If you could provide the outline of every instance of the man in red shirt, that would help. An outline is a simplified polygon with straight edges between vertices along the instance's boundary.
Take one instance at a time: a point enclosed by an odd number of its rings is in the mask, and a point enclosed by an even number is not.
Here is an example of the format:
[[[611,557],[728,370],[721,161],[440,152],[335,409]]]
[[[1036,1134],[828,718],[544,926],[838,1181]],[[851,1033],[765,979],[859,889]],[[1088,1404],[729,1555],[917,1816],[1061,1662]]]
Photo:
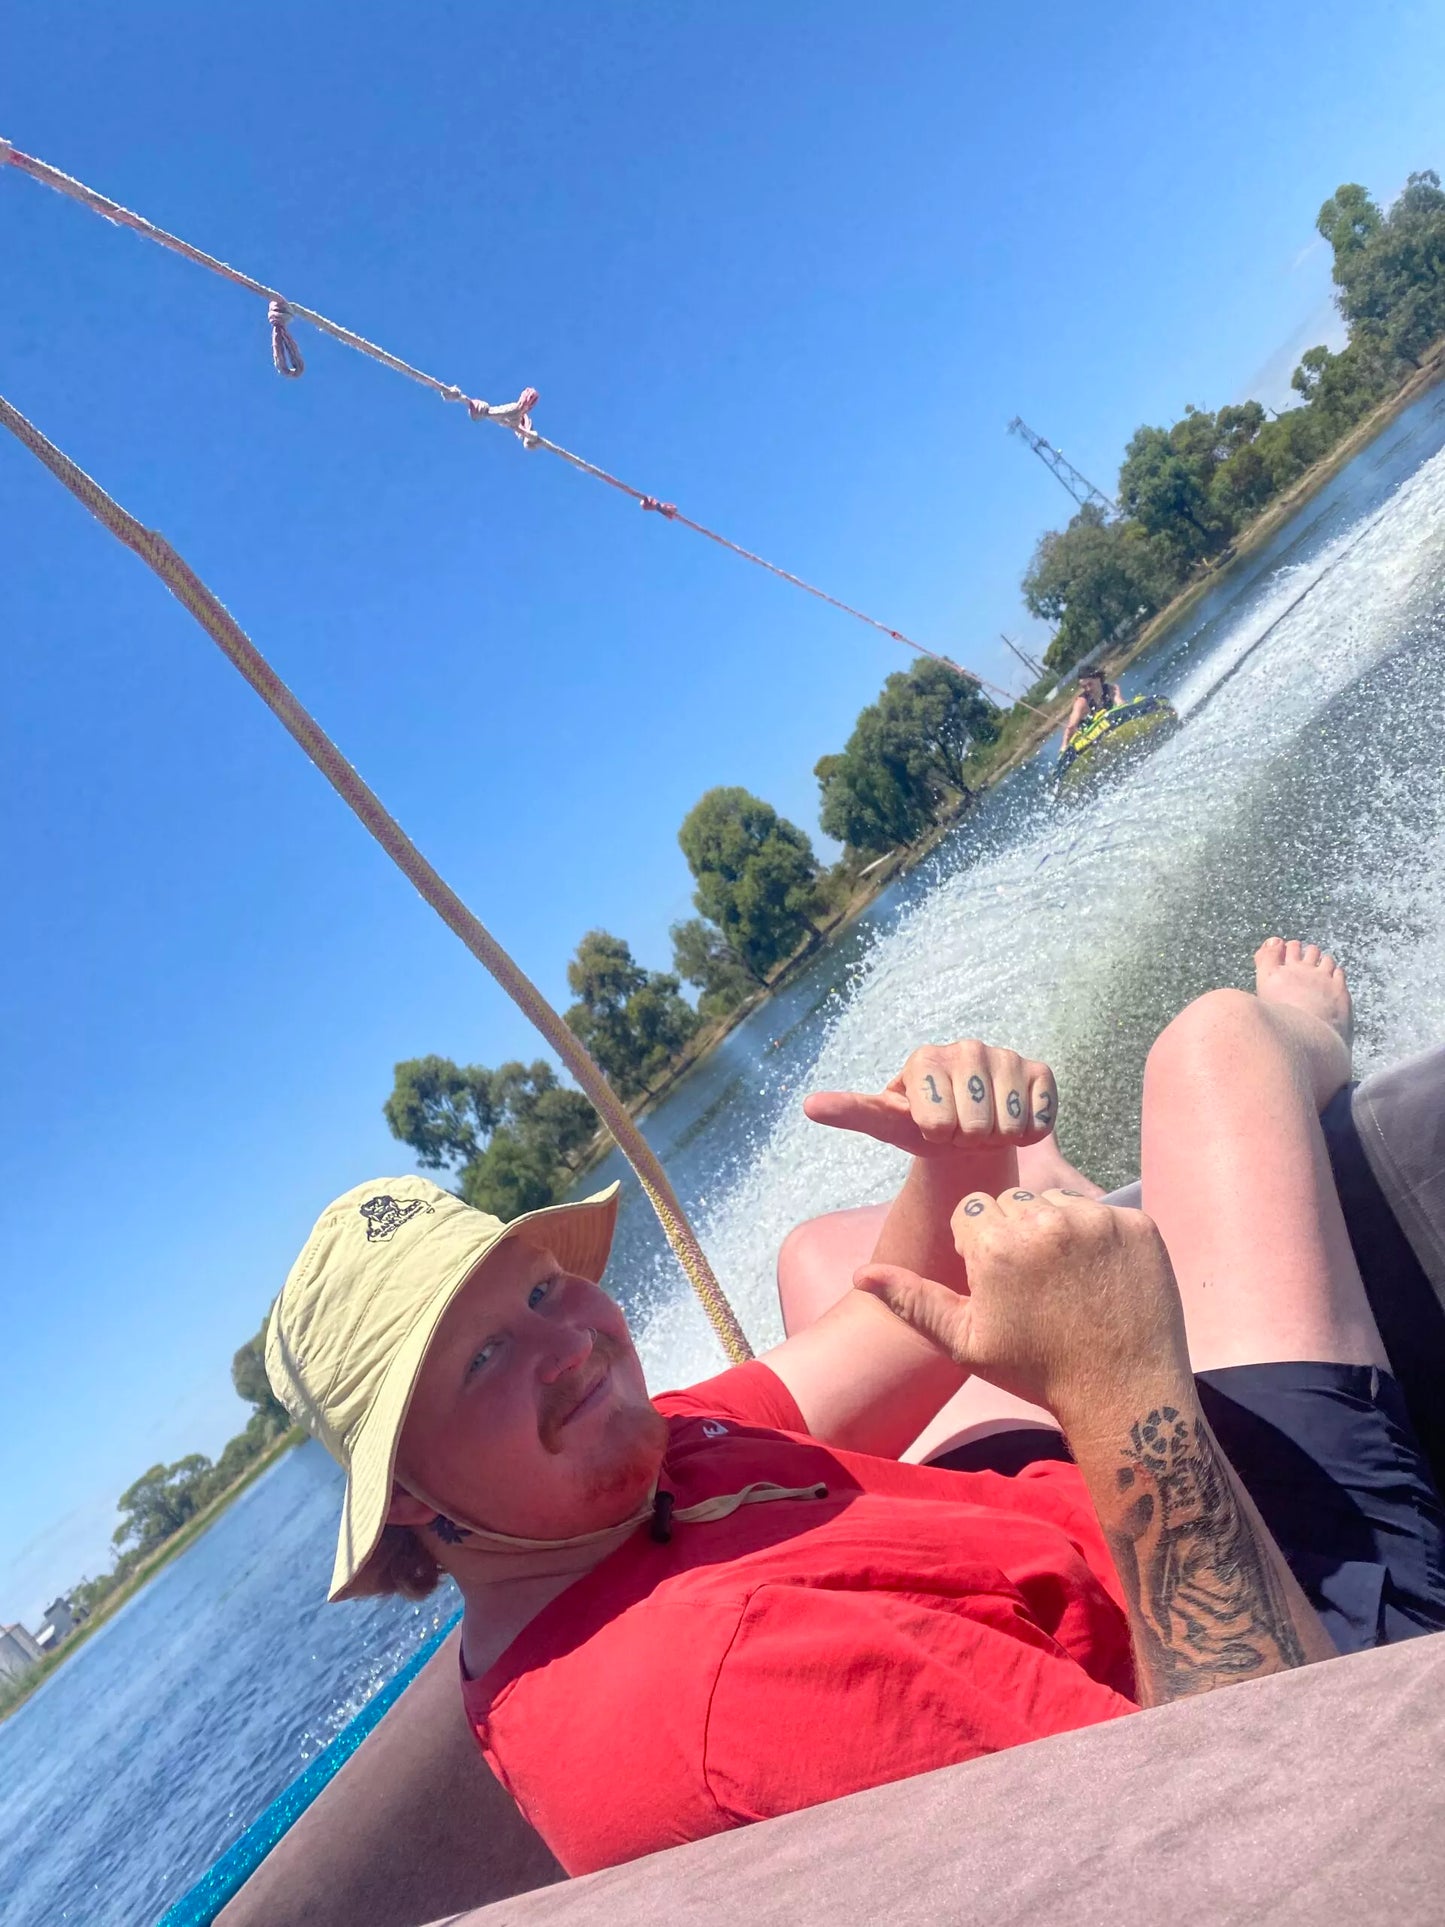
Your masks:
[[[1146,1217],[1064,1190],[1020,1187],[1017,1152],[1051,1133],[1058,1096],[1046,1066],[975,1042],[921,1049],[883,1093],[814,1096],[810,1116],[896,1143],[914,1159],[857,1289],[764,1357],[690,1390],[650,1399],[621,1311],[601,1287],[616,1192],[499,1224],[422,1179],[391,1179],[350,1192],[323,1213],[272,1314],[266,1359],[275,1390],[349,1471],[332,1594],[428,1590],[444,1568],[464,1593],[463,1695],[488,1761],[568,1871],[577,1873],[827,1798],[1445,1621],[1440,1507],[1415,1467],[1363,1559],[1343,1538],[1281,1551],[1217,1436],[1272,1486],[1260,1426],[1287,1457],[1274,1485],[1311,1491],[1310,1519],[1361,1516],[1351,1469],[1379,1446],[1398,1473],[1410,1453],[1324,1157],[1317,1112],[1349,1076],[1349,1001],[1340,972],[1316,950],[1272,941],[1257,957],[1257,996],[1219,991],[1191,1006],[1156,1043],[1146,1074],[1142,1152]],[[1031,1408],[1056,1448],[973,1458],[974,1471],[903,1463],[899,1456],[971,1373]]]

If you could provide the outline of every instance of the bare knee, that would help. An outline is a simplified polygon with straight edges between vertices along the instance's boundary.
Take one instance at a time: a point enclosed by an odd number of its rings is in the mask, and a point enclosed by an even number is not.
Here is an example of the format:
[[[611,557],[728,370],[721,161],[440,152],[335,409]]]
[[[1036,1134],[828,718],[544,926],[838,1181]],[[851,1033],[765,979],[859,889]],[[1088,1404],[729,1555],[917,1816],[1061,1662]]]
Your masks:
[[[1200,1078],[1214,1079],[1224,1070],[1239,1075],[1264,1054],[1278,1055],[1278,1044],[1263,1007],[1254,995],[1237,989],[1223,988],[1207,992],[1188,1005],[1159,1035],[1149,1053],[1145,1077],[1146,1089],[1179,1081],[1191,1085]]]
[[[868,1260],[888,1206],[878,1205],[841,1210],[805,1221],[788,1232],[779,1249],[777,1269],[779,1297],[785,1333],[790,1336],[806,1327],[850,1290],[853,1271]]]

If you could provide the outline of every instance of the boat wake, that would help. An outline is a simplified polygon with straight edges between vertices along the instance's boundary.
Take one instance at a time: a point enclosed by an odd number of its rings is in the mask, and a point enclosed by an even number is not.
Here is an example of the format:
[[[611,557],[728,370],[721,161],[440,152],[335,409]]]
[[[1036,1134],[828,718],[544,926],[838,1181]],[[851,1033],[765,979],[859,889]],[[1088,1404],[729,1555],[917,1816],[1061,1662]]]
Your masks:
[[[1059,1073],[1064,1147],[1102,1183],[1120,1182],[1136,1165],[1138,1087],[1148,1043],[1185,1001],[1216,983],[1247,983],[1249,956],[1266,933],[1298,931],[1333,947],[1350,968],[1359,1008],[1361,1065],[1391,1060],[1445,1034],[1445,914],[1435,882],[1445,850],[1445,782],[1436,720],[1445,658],[1445,452],[1418,468],[1385,502],[1307,558],[1276,569],[1173,657],[1153,684],[1178,708],[1184,726],[1079,812],[1052,809],[1042,761],[993,798],[994,822],[962,830],[935,859],[931,888],[879,931],[839,995],[823,998],[724,1179],[689,1201],[714,1264],[756,1346],[779,1337],[773,1270],[781,1238],[802,1217],[885,1195],[900,1178],[898,1153],[806,1123],[798,1101],[808,1088],[879,1086],[918,1042],[975,1033],[1048,1059]],[[664,1259],[655,1259],[647,1289],[629,1297],[653,1383],[678,1383],[718,1368],[712,1338]]]

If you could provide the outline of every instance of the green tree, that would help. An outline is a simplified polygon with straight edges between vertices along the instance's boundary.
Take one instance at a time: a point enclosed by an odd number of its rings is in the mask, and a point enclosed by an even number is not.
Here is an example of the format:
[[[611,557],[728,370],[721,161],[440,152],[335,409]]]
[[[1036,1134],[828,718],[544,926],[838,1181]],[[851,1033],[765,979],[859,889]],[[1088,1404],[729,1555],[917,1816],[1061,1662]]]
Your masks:
[[[921,659],[908,670],[889,675],[877,705],[885,728],[900,746],[905,745],[914,779],[938,806],[949,792],[967,796],[966,766],[974,747],[994,742],[998,735],[1002,714],[974,680],[937,660]]]
[[[280,1421],[258,1409],[241,1432],[233,1436],[223,1448],[213,1467],[198,1482],[196,1494],[199,1506],[204,1507],[227,1491],[291,1423],[282,1407]]]
[[[496,1124],[529,1146],[562,1163],[570,1173],[580,1168],[584,1152],[595,1136],[599,1122],[590,1101],[583,1093],[562,1084],[550,1064],[540,1058],[528,1065],[512,1060],[491,1073],[491,1093]]]
[[[1310,399],[1312,407],[1321,413],[1338,433],[1352,426],[1395,387],[1395,372],[1392,358],[1363,338],[1350,343],[1336,355],[1323,348],[1309,352],[1315,357],[1311,371],[1316,384]]]
[[[1334,279],[1342,285],[1349,273],[1349,263],[1362,258],[1383,223],[1382,212],[1364,187],[1354,183],[1345,183],[1321,207],[1316,222],[1317,230],[1332,248],[1334,256]]]
[[[495,1131],[484,1150],[466,1164],[461,1175],[460,1193],[468,1204],[505,1219],[558,1202],[567,1189],[568,1176],[538,1143],[524,1141],[507,1129]]]
[[[211,1461],[203,1454],[191,1454],[167,1466],[157,1463],[130,1486],[117,1502],[122,1518],[113,1535],[112,1543],[142,1558],[166,1541],[198,1511],[204,1482],[212,1470]]]
[[[1321,207],[1316,226],[1333,249],[1337,303],[1354,340],[1362,340],[1389,355],[1417,366],[1425,350],[1445,331],[1445,193],[1434,170],[1413,173],[1386,215],[1363,188],[1355,183],[1344,184]]]
[[[271,1426],[274,1433],[284,1430],[292,1423],[285,1408],[275,1396],[270,1384],[264,1363],[266,1324],[264,1319],[260,1330],[234,1353],[231,1369],[232,1383],[238,1397],[254,1408],[255,1415]]]
[[[679,978],[699,988],[698,1010],[701,1018],[710,1019],[729,1014],[750,996],[759,983],[718,928],[699,917],[673,924],[670,931],[675,971]]]
[[[528,1065],[515,1060],[493,1070],[480,1066],[460,1066],[437,1055],[398,1063],[394,1069],[394,1088],[382,1109],[394,1136],[410,1146],[424,1168],[460,1170],[480,1156],[493,1134],[505,1130],[575,1169],[597,1126],[595,1112],[583,1094],[562,1085],[552,1067],[542,1059]]]
[[[825,911],[819,862],[806,835],[763,800],[740,787],[720,787],[707,791],[684,819],[677,839],[697,885],[693,901],[698,911],[719,930],[739,961],[753,977],[762,978],[793,953],[805,937],[819,935],[817,920]]]
[[[1241,423],[1233,422],[1221,433],[1218,417],[1190,406],[1171,429],[1142,426],[1129,442],[1118,482],[1118,498],[1125,513],[1158,544],[1178,577],[1182,577],[1192,565],[1223,548],[1236,525],[1212,492],[1216,471],[1247,438]]]
[[[437,1055],[396,1064],[393,1091],[382,1109],[394,1136],[410,1145],[422,1166],[460,1174],[459,1192],[469,1202],[505,1217],[555,1201],[565,1192],[598,1128],[595,1112],[584,1094],[562,1085],[547,1061],[509,1062],[494,1070],[481,1066],[460,1066]]]
[[[1097,503],[1082,507],[1063,531],[1044,534],[1021,584],[1025,604],[1034,615],[1062,626],[1047,654],[1048,667],[1063,673],[1085,657],[1126,636],[1163,603],[1177,579],[1164,556],[1137,523],[1122,519],[1108,520]]]
[[[621,1096],[639,1095],[666,1069],[698,1026],[698,1015],[681,996],[678,978],[668,973],[650,972],[637,963],[625,941],[600,929],[585,934],[567,971],[568,982],[577,1000],[564,1014],[564,1020],[586,1046]]]
[[[842,754],[823,757],[815,767],[821,794],[820,824],[824,831],[856,851],[872,854],[915,839],[938,820],[950,803],[968,796],[967,766],[974,749],[997,739],[1002,714],[971,680],[941,662],[925,659],[908,671],[890,674],[877,702],[862,710]]]
[[[932,820],[929,808],[887,760],[887,746],[875,715],[858,722],[844,751],[820,757],[813,770],[820,786],[820,826],[824,833],[862,855],[879,856],[920,836]]]
[[[424,1169],[454,1169],[475,1157],[499,1120],[493,1098],[492,1072],[480,1066],[462,1067],[443,1057],[432,1055],[395,1064],[393,1089],[382,1110],[393,1135],[410,1146]]]

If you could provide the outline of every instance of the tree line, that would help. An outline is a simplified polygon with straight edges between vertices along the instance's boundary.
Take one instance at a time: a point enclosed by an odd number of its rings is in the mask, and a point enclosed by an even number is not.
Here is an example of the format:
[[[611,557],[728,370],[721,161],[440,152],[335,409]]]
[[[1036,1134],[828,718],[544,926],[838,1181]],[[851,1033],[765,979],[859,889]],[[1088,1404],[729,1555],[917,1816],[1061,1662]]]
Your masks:
[[[814,948],[853,895],[859,869],[870,856],[911,842],[970,798],[969,760],[979,746],[996,740],[1001,714],[969,679],[941,662],[929,660],[889,677],[877,702],[864,710],[842,751],[818,763],[822,829],[845,846],[841,860],[825,868],[806,833],[762,799],[739,787],[712,788],[688,811],[677,838],[694,881],[695,916],[672,926],[673,969],[662,973],[642,966],[624,939],[600,928],[585,933],[566,969],[573,1001],[563,1016],[624,1100],[643,1097],[672,1072],[705,1025],[728,1017],[766,988],[782,965]],[[431,1055],[398,1063],[383,1113],[394,1136],[411,1148],[422,1168],[450,1172],[467,1202],[504,1218],[554,1202],[565,1194],[590,1155],[599,1124],[587,1098],[562,1085],[546,1060],[491,1069]]]
[[[78,1618],[86,1618],[194,1517],[230,1489],[243,1474],[291,1425],[290,1417],[273,1393],[264,1366],[264,1326],[234,1354],[230,1376],[237,1396],[253,1410],[244,1429],[230,1439],[214,1462],[201,1453],[189,1454],[169,1465],[156,1463],[131,1484],[116,1502],[120,1520],[112,1536],[113,1564],[98,1576],[81,1580],[66,1597]]]
[[[1318,211],[1317,230],[1332,248],[1336,303],[1348,329],[1347,345],[1337,353],[1320,344],[1304,353],[1291,379],[1299,404],[1275,415],[1253,400],[1211,411],[1190,406],[1171,427],[1141,426],[1128,443],[1118,477],[1116,518],[1094,504],[1081,509],[1064,529],[1042,536],[1021,585],[1030,613],[1057,625],[1044,664],[1057,677],[1089,655],[1125,644],[1201,567],[1225,556],[1240,530],[1419,368],[1428,349],[1445,331],[1445,193],[1434,170],[1415,173],[1386,213],[1359,184],[1343,184]]]
[[[844,848],[839,862],[825,868],[805,832],[746,789],[710,789],[686,816],[677,837],[693,879],[696,916],[671,927],[672,970],[648,970],[621,937],[600,929],[585,933],[566,971],[574,1001],[564,1016],[623,1098],[642,1097],[671,1072],[708,1022],[726,1017],[764,990],[784,963],[814,946],[854,893],[860,873],[875,858],[924,838],[968,804],[1030,724],[1027,708],[999,709],[972,680],[941,661],[923,660],[889,677],[840,750],[818,760],[819,828]],[[1349,330],[1345,349],[1309,348],[1291,377],[1298,404],[1276,415],[1254,400],[1211,411],[1190,406],[1170,428],[1144,425],[1130,438],[1118,477],[1116,515],[1092,504],[1040,540],[1021,584],[1026,607],[1056,630],[1029,700],[1040,703],[1084,657],[1120,649],[1200,570],[1222,559],[1243,527],[1406,379],[1445,330],[1445,195],[1435,172],[1416,173],[1386,213],[1356,184],[1341,186],[1321,208],[1316,226],[1333,250],[1337,303]],[[390,1128],[426,1169],[450,1171],[467,1201],[506,1218],[563,1196],[590,1155],[598,1123],[590,1105],[543,1061],[485,1069],[430,1055],[398,1064],[384,1110]]]

